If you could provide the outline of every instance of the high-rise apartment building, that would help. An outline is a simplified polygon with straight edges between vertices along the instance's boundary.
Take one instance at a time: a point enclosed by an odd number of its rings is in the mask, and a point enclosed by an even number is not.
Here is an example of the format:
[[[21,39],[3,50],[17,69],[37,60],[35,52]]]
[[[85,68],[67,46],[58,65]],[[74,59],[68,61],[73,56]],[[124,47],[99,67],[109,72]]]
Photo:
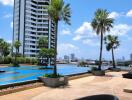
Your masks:
[[[19,49],[19,53],[26,57],[36,57],[39,51],[38,45],[38,41],[40,37],[48,37],[48,47],[51,48],[55,48],[55,26],[54,22],[50,20],[47,10],[45,6],[49,5],[50,1],[51,0],[14,0],[14,17],[13,38],[13,42],[15,42],[17,40],[21,42],[21,47]],[[15,51],[15,49],[12,50]]]

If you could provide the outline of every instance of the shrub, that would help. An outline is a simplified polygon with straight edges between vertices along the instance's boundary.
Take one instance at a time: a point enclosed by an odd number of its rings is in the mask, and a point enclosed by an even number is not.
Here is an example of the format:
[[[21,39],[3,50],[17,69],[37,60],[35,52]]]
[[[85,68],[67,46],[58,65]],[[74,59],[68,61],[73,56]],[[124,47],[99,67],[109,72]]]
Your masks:
[[[25,58],[25,63],[31,63],[30,58]]]
[[[12,67],[20,67],[19,63],[18,62],[14,62],[12,65]]]
[[[20,57],[18,58],[17,58],[19,63],[24,64],[25,62],[25,58],[24,57]]]
[[[10,64],[12,60],[13,59],[9,56],[3,58],[3,63],[6,64]]]
[[[12,61],[12,57],[8,56],[6,57],[0,57],[0,64],[10,64]]]
[[[34,64],[32,65],[37,64],[37,60],[33,58],[32,60],[31,58],[31,64]]]
[[[0,64],[3,64],[4,60],[1,56],[0,59]]]
[[[12,64],[15,60],[15,58],[13,57],[11,57],[11,62]]]
[[[34,58],[32,60],[31,58],[19,57],[16,58],[16,62],[15,59],[15,57],[8,56],[6,57],[0,57],[0,64],[11,64],[15,65],[22,64],[33,64],[33,65],[38,63],[38,60]]]
[[[91,71],[97,71],[99,69],[96,67],[92,67]]]
[[[56,74],[58,75],[54,74],[46,74],[42,77],[54,78],[64,77],[62,76],[64,75]]]

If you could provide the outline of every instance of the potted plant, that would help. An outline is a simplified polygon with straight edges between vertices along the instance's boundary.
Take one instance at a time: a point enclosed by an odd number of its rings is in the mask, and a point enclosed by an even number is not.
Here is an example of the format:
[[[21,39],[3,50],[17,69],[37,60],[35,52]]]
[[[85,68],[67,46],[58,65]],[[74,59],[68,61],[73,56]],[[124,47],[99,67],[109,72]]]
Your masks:
[[[57,44],[58,30],[58,26],[60,21],[64,21],[66,24],[70,25],[71,23],[70,24],[71,13],[70,4],[65,4],[64,0],[51,0],[51,2],[47,7],[46,5],[47,12],[48,10],[49,19],[50,19],[54,22],[55,26],[55,48],[48,50],[49,52],[48,58],[52,58],[54,63],[53,63],[54,65],[53,70],[53,74],[47,74],[42,77],[38,78],[41,79],[43,81],[46,86],[55,87],[57,87],[63,85],[67,85],[68,83],[68,78],[65,76],[64,76],[57,74],[57,66],[56,62],[57,56]]]
[[[69,77],[58,74],[57,75],[53,74],[45,74],[44,76],[40,77],[39,76],[39,80],[41,80],[44,84],[45,86],[54,87],[64,86],[68,84],[68,78]]]
[[[104,70],[100,70],[96,67],[92,67],[92,74],[96,76],[104,76],[105,75],[105,71]]]
[[[110,31],[113,26],[114,20],[115,19],[109,18],[109,12],[107,10],[103,9],[97,9],[97,12],[96,10],[95,15],[91,23],[91,25],[93,29],[96,33],[96,34],[100,36],[100,49],[99,64],[98,69],[93,71],[94,74],[98,75],[102,75],[106,72],[101,70],[102,64],[102,60],[103,46],[104,35],[105,33]]]

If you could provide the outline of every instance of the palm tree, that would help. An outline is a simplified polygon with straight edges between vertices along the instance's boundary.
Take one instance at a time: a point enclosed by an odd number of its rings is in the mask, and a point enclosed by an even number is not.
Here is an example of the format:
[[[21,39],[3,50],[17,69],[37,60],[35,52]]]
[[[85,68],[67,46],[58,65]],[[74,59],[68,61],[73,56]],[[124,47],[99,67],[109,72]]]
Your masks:
[[[5,56],[4,57],[8,55],[9,55],[10,51],[10,44],[5,41],[2,39],[0,39],[0,52],[1,56]]]
[[[15,56],[15,60],[16,62],[16,58],[19,51],[19,49],[21,45],[22,44],[18,41],[15,41],[13,45],[14,46],[16,50]]]
[[[102,36],[101,37],[100,44],[100,54],[99,61],[99,65],[98,69],[101,70],[102,61],[102,57],[103,43],[103,39],[104,35],[108,30],[108,33],[113,26],[113,24],[114,20],[111,18],[109,18],[109,12],[107,10],[99,9],[95,12],[95,15],[92,21],[91,25],[93,29],[97,34],[98,35]]]
[[[104,38],[106,46],[106,48],[109,52],[111,49],[112,53],[112,57],[113,63],[113,68],[116,68],[115,60],[114,55],[114,49],[117,49],[120,44],[119,43],[118,37],[116,36],[109,35]]]
[[[65,4],[63,0],[51,0],[51,2],[47,7],[49,16],[51,19],[52,20],[55,22],[56,30],[55,38],[56,36],[55,41],[55,47],[56,53],[57,51],[57,40],[58,26],[58,22],[60,21],[64,21],[65,23],[70,25],[70,16],[71,18],[70,4]],[[55,62],[54,63],[54,74],[57,75],[57,70],[56,65],[57,52],[56,54],[54,57]]]

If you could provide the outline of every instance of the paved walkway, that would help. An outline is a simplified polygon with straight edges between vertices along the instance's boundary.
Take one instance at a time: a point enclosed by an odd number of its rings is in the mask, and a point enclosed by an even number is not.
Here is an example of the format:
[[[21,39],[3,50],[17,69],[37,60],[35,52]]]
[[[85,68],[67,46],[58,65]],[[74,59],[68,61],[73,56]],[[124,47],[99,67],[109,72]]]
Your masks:
[[[3,96],[0,97],[0,100],[75,100],[75,99],[91,95],[102,94],[112,94],[118,96],[120,100],[132,100],[132,95],[131,93],[127,93],[123,92],[123,88],[127,86],[128,85],[132,84],[132,80],[128,79],[123,79],[121,76],[122,73],[125,73],[123,72],[112,72],[108,73],[109,76],[100,77],[92,76],[82,78],[70,81],[69,84],[69,86],[64,88],[59,88],[53,89],[45,87],[41,87],[24,91],[11,94]],[[112,75],[116,77],[109,77]]]

